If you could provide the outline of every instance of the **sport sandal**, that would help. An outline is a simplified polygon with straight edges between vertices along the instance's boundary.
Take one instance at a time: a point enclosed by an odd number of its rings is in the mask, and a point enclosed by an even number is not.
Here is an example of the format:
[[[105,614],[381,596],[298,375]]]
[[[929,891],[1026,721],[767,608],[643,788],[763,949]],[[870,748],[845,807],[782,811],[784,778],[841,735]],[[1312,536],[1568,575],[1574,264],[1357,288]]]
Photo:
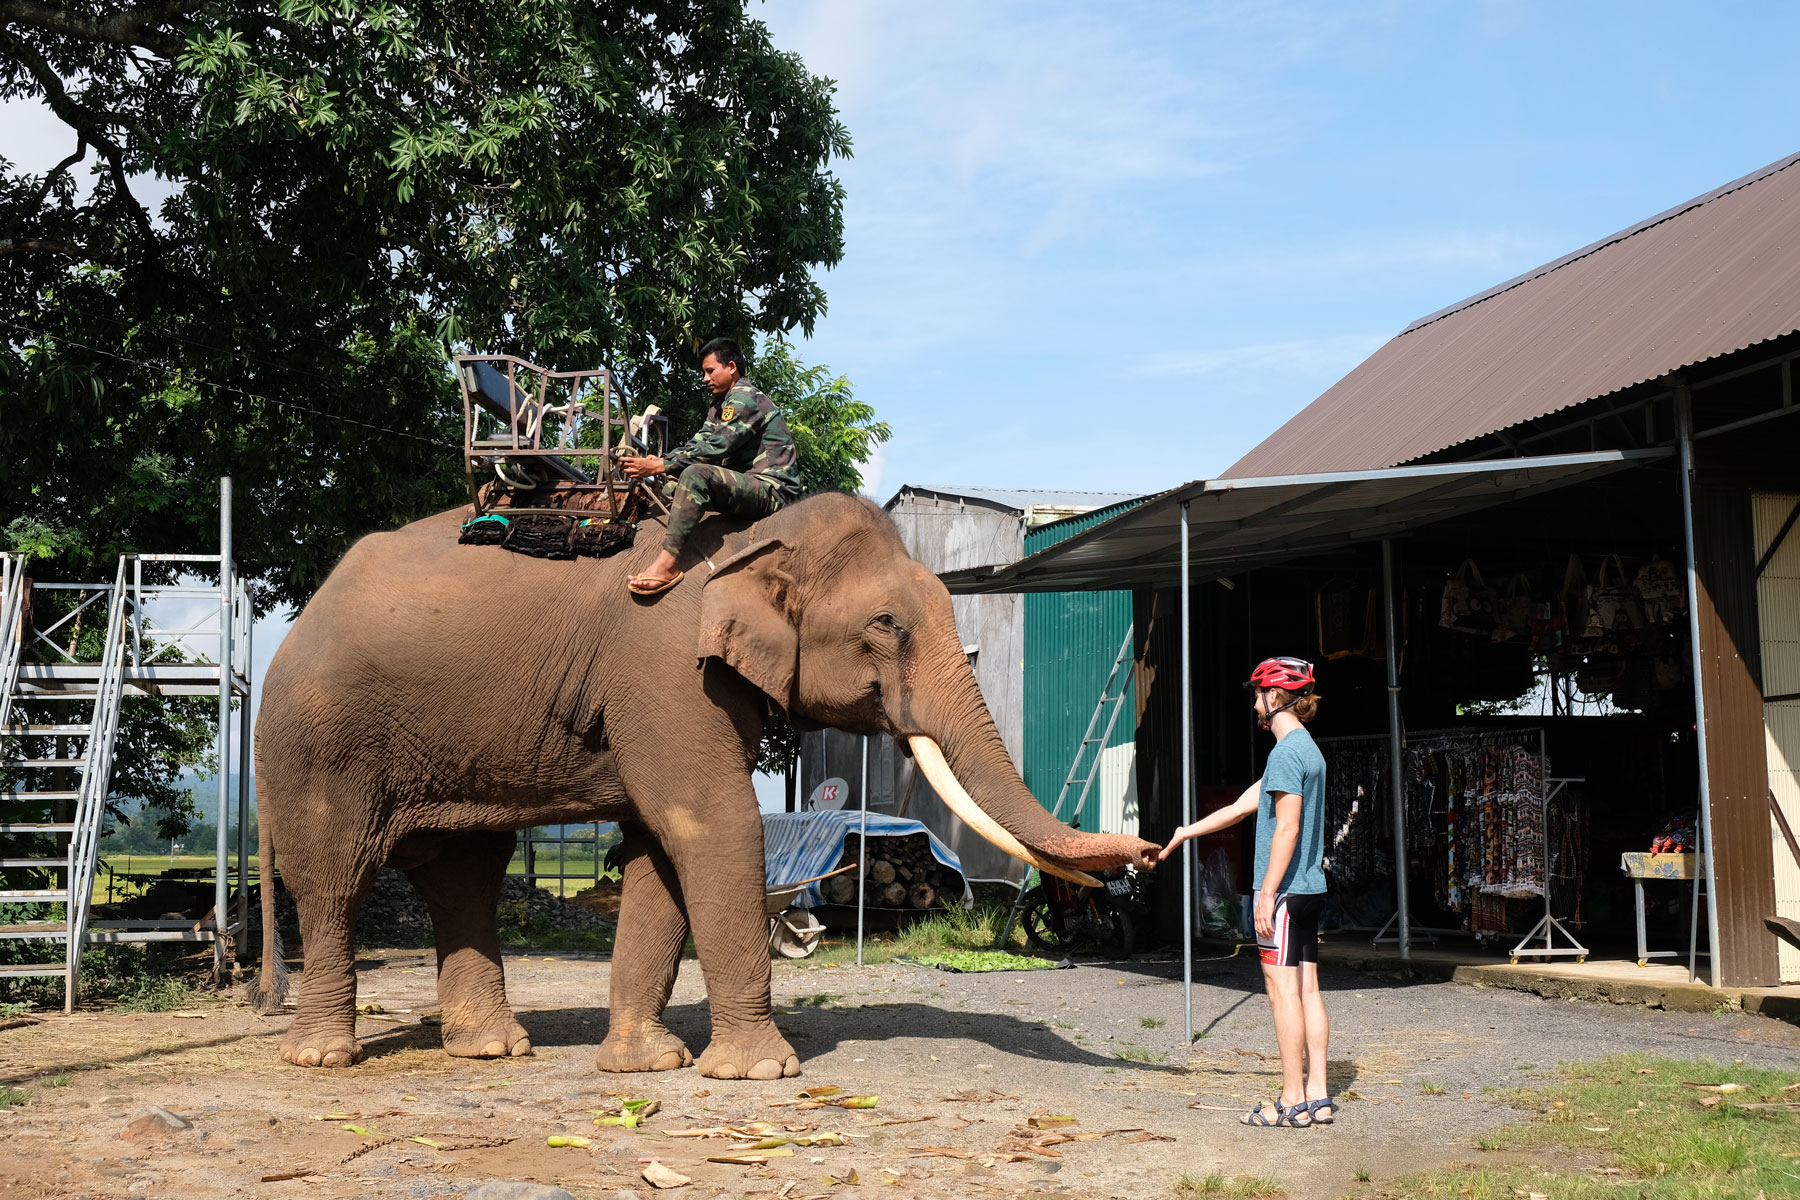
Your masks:
[[[1254,1107],[1241,1118],[1241,1123],[1257,1127],[1284,1127],[1298,1129],[1312,1128],[1310,1108],[1305,1100],[1293,1106],[1284,1105],[1278,1098],[1267,1105],[1259,1104]],[[1264,1107],[1273,1107],[1277,1118],[1271,1123],[1263,1113]]]

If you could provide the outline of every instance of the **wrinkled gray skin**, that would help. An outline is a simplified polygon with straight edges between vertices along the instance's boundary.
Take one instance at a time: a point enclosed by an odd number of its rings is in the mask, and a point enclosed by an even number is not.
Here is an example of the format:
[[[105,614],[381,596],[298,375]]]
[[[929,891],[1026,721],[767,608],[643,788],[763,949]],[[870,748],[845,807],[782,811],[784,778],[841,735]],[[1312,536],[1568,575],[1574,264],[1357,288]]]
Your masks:
[[[864,499],[825,494],[747,526],[712,517],[699,527],[681,563],[688,578],[658,598],[632,597],[623,583],[656,553],[654,535],[614,558],[555,562],[457,543],[460,510],[359,541],[297,620],[268,670],[255,746],[265,873],[271,849],[299,907],[305,954],[304,988],[280,1054],[293,1065],[339,1067],[357,1062],[351,932],[356,912],[383,864],[404,870],[432,910],[445,1048],[455,1056],[526,1055],[531,1043],[507,1003],[495,922],[498,892],[517,828],[568,822],[620,821],[626,860],[602,1071],[667,1070],[694,1061],[662,1021],[687,933],[693,933],[712,1011],[712,1041],[698,1059],[703,1074],[724,1079],[797,1075],[799,1060],[772,1022],[765,920],[762,825],[750,777],[766,714],[777,706],[802,725],[935,738],[964,788],[1007,830],[1050,862],[1082,870],[1154,860],[1154,847],[1135,838],[1080,834],[1049,818],[1016,775],[966,662],[943,584],[908,556],[889,517]],[[253,993],[264,1008],[280,999],[271,913],[265,910],[264,972]]]

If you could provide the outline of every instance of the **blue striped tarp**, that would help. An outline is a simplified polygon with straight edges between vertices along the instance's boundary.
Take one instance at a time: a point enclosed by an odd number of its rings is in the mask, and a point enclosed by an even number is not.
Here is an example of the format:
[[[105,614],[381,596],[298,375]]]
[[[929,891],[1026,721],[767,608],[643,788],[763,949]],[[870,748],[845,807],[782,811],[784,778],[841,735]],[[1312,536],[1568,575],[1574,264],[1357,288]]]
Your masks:
[[[820,875],[835,868],[843,854],[846,838],[858,832],[862,814],[856,810],[763,814],[767,886],[772,890],[786,884]],[[921,822],[877,813],[867,814],[869,837],[926,834],[934,857],[942,865],[962,874],[958,856]],[[794,903],[807,909],[824,903],[818,883],[814,883],[801,892]],[[972,892],[964,879],[962,901],[965,907],[972,902]]]

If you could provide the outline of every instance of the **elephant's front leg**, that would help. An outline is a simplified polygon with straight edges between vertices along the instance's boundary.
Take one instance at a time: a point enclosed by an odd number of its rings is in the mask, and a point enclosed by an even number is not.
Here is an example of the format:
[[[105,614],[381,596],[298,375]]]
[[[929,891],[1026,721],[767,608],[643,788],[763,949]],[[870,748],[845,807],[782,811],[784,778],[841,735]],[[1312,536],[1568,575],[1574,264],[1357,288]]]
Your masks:
[[[515,1018],[507,1000],[496,923],[497,904],[507,864],[513,853],[516,837],[510,832],[480,832],[446,838],[435,857],[406,873],[430,908],[438,963],[438,987],[444,1048],[452,1056],[486,1058],[530,1055],[529,1035]]]
[[[678,872],[684,901],[704,976],[713,1025],[712,1041],[697,1063],[702,1075],[723,1079],[772,1079],[800,1074],[798,1057],[775,1025],[771,1008],[771,970],[763,899],[766,883],[761,817],[748,776],[733,780],[708,780],[703,786],[691,786],[686,795],[717,797],[704,808],[683,807],[658,811],[657,831]]]
[[[640,823],[621,822],[624,856],[620,913],[611,965],[608,1033],[597,1054],[597,1069],[612,1072],[669,1071],[693,1064],[689,1049],[664,1025],[663,1016],[677,974],[689,924],[681,906],[679,882],[670,860]]]

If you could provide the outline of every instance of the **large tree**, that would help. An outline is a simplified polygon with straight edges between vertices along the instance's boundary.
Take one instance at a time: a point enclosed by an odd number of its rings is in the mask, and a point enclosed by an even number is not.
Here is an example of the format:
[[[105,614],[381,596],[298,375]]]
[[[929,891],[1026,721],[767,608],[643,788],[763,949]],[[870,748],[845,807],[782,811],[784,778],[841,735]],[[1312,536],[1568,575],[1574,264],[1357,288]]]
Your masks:
[[[706,336],[809,330],[825,302],[814,272],[842,254],[842,192],[829,163],[849,150],[827,80],[813,76],[734,0],[445,0],[426,6],[363,0],[63,2],[0,0],[0,96],[36,98],[67,127],[69,157],[43,175],[0,164],[0,462],[0,521],[13,545],[57,561],[45,572],[90,570],[124,548],[208,550],[216,537],[216,476],[238,478],[237,555],[265,603],[301,603],[354,536],[454,501],[460,487],[454,395],[442,358],[447,347],[516,352],[554,367],[617,366],[635,403],[662,402],[684,433],[704,410],[692,353]]]
[[[814,273],[842,255],[842,189],[829,168],[850,146],[832,105],[832,85],[774,46],[740,0],[443,0],[427,5],[325,0],[0,0],[0,97],[38,101],[66,130],[67,157],[39,174],[0,158],[0,543],[33,557],[40,578],[106,578],[121,550],[209,552],[217,542],[217,476],[237,479],[236,559],[256,585],[258,608],[303,603],[354,537],[452,504],[462,497],[459,409],[444,356],[460,349],[513,352],[555,368],[616,367],[635,405],[661,402],[685,436],[706,407],[692,355],[705,337],[809,331],[825,302]],[[117,784],[186,815],[176,769],[204,755],[206,712],[156,706],[124,723]]]

